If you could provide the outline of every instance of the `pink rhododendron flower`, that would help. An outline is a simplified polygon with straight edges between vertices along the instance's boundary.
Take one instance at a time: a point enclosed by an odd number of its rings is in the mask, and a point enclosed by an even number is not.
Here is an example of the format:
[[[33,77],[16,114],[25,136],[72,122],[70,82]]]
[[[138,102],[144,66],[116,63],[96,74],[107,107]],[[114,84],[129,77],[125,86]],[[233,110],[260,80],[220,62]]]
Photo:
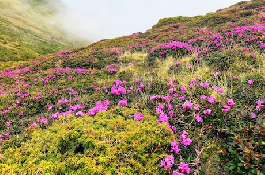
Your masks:
[[[209,87],[209,83],[205,82],[206,83],[201,82],[200,85],[201,87],[208,88]]]
[[[224,105],[224,111],[228,111],[232,108],[230,106]]]
[[[200,105],[199,104],[195,104],[194,107],[195,112],[196,111],[200,110]]]
[[[257,110],[261,109],[259,108],[265,106],[263,104],[264,102],[260,100],[258,100],[256,108],[256,110]]]
[[[203,113],[206,115],[210,115],[210,114],[212,110],[210,109],[206,109],[208,110],[204,110]]]
[[[172,173],[172,175],[185,175],[183,173],[179,173],[178,170],[174,170]]]
[[[10,121],[6,122],[6,126],[10,126],[12,124],[9,122]]]
[[[235,74],[235,76],[233,76],[233,79],[237,79],[238,78]]]
[[[182,95],[184,96],[180,96],[179,99],[181,100],[185,100],[186,96],[187,95]]]
[[[51,105],[49,107],[48,105],[48,110],[50,110],[55,106]]]
[[[177,140],[173,140],[171,143],[171,152],[178,153],[180,151],[182,150],[178,148],[179,144],[180,143],[175,141]]]
[[[199,114],[197,114],[196,113],[195,118],[197,122],[202,122],[202,119]]]
[[[219,75],[219,72],[215,72],[214,75],[215,77]]]
[[[80,111],[79,111],[75,114],[78,116],[84,116],[86,114],[84,112]]]
[[[182,105],[183,109],[192,109],[192,103],[188,101],[186,102]]]
[[[222,88],[219,88],[216,90],[218,94],[222,94],[224,92]]]
[[[161,161],[161,167],[165,168],[163,169],[167,171],[170,170],[173,165],[174,161],[174,158],[172,154],[170,155],[164,159],[162,160]]]
[[[172,110],[172,108],[173,108],[171,104],[169,104],[168,107],[168,111]]]
[[[118,104],[120,106],[127,106],[127,100],[120,100]]]
[[[227,104],[230,106],[234,106],[235,104],[233,100],[234,99],[228,99]]]
[[[249,54],[253,57],[257,54],[254,53]]]
[[[252,118],[256,118],[256,114],[252,112],[251,111]]]
[[[209,98],[208,96],[208,102],[210,103],[214,103],[216,99],[214,96],[210,96]]]
[[[248,84],[253,84],[254,82],[251,78],[249,81],[248,79]]]
[[[21,111],[20,110],[19,115],[23,115],[23,111]]]
[[[187,146],[191,144],[192,140],[190,138],[186,138],[188,137],[188,133],[184,130],[183,129],[181,136],[180,134],[180,138],[181,140],[183,145]]]
[[[186,91],[186,87],[182,86],[181,89],[182,92],[185,92]]]
[[[141,113],[137,114],[135,112],[134,116],[134,120],[135,118],[138,122],[139,121],[145,116]]]
[[[192,140],[190,138],[186,138],[182,140],[182,144],[186,146],[190,145],[192,142]]]
[[[168,115],[171,117],[175,116],[174,115],[174,111],[170,110],[172,111],[169,111]]]
[[[204,100],[208,97],[205,95],[201,95],[200,98],[202,100]]]
[[[181,173],[189,173],[190,172],[190,168],[189,168],[188,164],[187,164],[183,162],[179,165],[179,167],[178,168]]]
[[[159,122],[157,123],[168,122],[168,118],[169,119],[167,115],[168,114],[161,113],[157,121]]]
[[[39,122],[45,124],[43,123],[47,123],[48,119],[47,121],[47,118],[44,117],[40,119]]]

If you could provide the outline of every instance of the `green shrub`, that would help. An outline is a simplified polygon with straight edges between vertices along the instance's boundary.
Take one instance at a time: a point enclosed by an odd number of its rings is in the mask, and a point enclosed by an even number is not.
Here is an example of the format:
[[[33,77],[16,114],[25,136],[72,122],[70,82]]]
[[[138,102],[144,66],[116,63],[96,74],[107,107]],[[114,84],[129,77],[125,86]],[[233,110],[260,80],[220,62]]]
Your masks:
[[[173,139],[173,135],[171,131],[166,129],[168,127],[164,124],[158,124],[155,117],[150,115],[144,110],[144,118],[140,121],[133,120],[133,114],[138,113],[137,109],[117,108],[109,111],[100,112],[93,117],[89,116],[82,118],[76,118],[72,116],[68,116],[65,120],[61,118],[50,127],[44,130],[38,128],[32,134],[30,140],[21,143],[21,147],[12,148],[9,142],[9,147],[3,150],[5,158],[0,166],[0,173],[4,174],[12,172],[18,174],[32,174],[39,173],[43,174],[47,173],[52,174],[115,174],[121,173],[142,174],[154,174],[161,173],[160,165],[160,161],[168,151],[168,147]]]

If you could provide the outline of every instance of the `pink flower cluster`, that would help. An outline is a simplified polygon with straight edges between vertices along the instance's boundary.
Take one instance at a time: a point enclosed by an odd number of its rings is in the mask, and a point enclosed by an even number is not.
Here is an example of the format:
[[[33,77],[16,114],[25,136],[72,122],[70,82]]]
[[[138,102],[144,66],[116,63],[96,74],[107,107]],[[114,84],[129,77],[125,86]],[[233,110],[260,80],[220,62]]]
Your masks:
[[[192,140],[189,138],[188,137],[188,133],[184,130],[183,129],[181,136],[180,134],[180,138],[181,140],[183,145],[187,146],[191,144]]]
[[[116,80],[115,83],[111,88],[111,94],[118,95],[116,96],[122,95],[126,95],[127,91],[126,88],[125,88],[122,86],[120,85],[128,83],[125,81]]]
[[[102,111],[107,111],[108,105],[109,107],[110,101],[109,100],[105,100],[103,103],[100,101],[97,102],[95,107],[91,109],[89,109],[88,114],[91,115],[95,115],[97,112]]]

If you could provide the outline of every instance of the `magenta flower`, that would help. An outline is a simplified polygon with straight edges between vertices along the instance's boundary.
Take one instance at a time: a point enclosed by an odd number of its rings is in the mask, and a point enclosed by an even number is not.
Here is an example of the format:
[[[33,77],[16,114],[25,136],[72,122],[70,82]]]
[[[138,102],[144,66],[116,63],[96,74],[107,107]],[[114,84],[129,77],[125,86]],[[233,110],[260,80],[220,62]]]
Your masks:
[[[78,116],[84,116],[86,114],[84,112],[80,111],[79,111],[75,114]]]
[[[218,94],[222,94],[224,92],[222,88],[219,88],[216,90]]]
[[[219,75],[219,72],[215,72],[214,75],[215,77]]]
[[[134,116],[134,120],[135,118],[138,122],[139,121],[145,116],[141,113],[137,114],[135,112]]]
[[[37,123],[33,122],[35,123],[32,123],[30,127],[36,127],[37,125]]]
[[[199,104],[195,104],[194,106],[194,110],[197,111],[200,109],[200,105]]]
[[[127,100],[123,100],[119,101],[118,105],[121,106],[127,106]]]
[[[235,74],[235,76],[233,76],[233,79],[237,79],[238,78]]]
[[[250,85],[254,83],[254,82],[251,78],[249,81],[248,79],[248,84],[250,84]]]
[[[210,115],[210,114],[212,110],[210,109],[206,109],[208,110],[204,110],[203,113],[206,115]]]
[[[254,53],[249,54],[253,57],[257,54]]]
[[[47,123],[48,119],[47,121],[47,118],[44,117],[40,119],[39,122],[45,124],[43,123]]]
[[[184,130],[183,129],[181,136],[180,134],[180,138],[181,140],[183,145],[187,146],[191,144],[192,140],[190,138],[186,138],[188,137],[188,133]]]
[[[235,104],[233,100],[234,99],[228,99],[227,105],[228,104],[230,106],[234,106]]]
[[[188,101],[186,102],[182,105],[183,109],[192,109],[192,103]]]
[[[183,130],[181,136],[180,134],[180,139],[184,139],[187,138],[188,134],[185,130]]]
[[[206,95],[202,95],[200,98],[202,100],[204,100],[208,97]]]
[[[162,160],[161,161],[161,167],[165,168],[163,169],[167,171],[170,170],[173,165],[174,161],[174,158],[172,154],[170,155],[164,159]]]
[[[21,111],[20,110],[19,115],[23,115],[23,111]]]
[[[192,142],[192,140],[190,138],[186,138],[182,140],[182,144],[186,146],[190,145]]]
[[[6,122],[6,126],[10,126],[12,124],[9,122],[10,121]]]
[[[232,108],[230,106],[224,105],[224,111],[228,111]]]
[[[179,144],[180,143],[175,141],[177,140],[173,140],[171,143],[171,152],[178,153],[180,151],[182,150],[178,148]]]
[[[181,88],[182,93],[183,92],[187,91],[186,90],[186,89],[183,85]]]
[[[201,87],[208,88],[209,87],[209,83],[205,82],[206,83],[201,82],[200,85]]]
[[[173,108],[171,104],[169,104],[168,107],[168,111],[172,110],[172,108]]]
[[[197,122],[202,122],[202,119],[199,114],[197,114],[196,113],[195,118]]]
[[[49,107],[48,105],[48,110],[50,110],[55,106],[51,105]]]
[[[185,175],[183,173],[179,173],[178,170],[174,170],[172,173],[172,175]]]
[[[210,96],[209,98],[208,96],[208,102],[210,103],[214,103],[216,99],[214,96]]]
[[[157,121],[158,123],[167,122],[168,122],[168,118],[169,119],[167,115],[168,114],[161,113]]]
[[[144,88],[144,84],[141,82],[139,86],[139,88]]]
[[[181,100],[185,100],[186,96],[187,95],[182,95],[184,96],[180,96],[179,99]]]
[[[252,112],[251,111],[252,118],[256,118],[256,114]]]
[[[256,108],[256,110],[257,110],[261,109],[259,108],[265,106],[263,104],[264,102],[260,100],[258,100]]]
[[[187,164],[183,162],[179,165],[179,167],[178,168],[181,173],[189,173],[190,172],[190,168],[189,168],[188,164]]]

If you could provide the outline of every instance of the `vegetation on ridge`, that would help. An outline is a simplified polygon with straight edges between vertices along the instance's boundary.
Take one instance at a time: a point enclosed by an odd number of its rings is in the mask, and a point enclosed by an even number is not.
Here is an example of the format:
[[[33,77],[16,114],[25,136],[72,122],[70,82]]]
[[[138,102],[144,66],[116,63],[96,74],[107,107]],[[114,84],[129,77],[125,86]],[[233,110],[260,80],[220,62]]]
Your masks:
[[[51,5],[48,5],[42,1],[37,3],[35,1],[17,0],[10,1],[6,0],[0,0],[0,63],[0,69],[35,58],[59,51],[63,49],[69,49],[80,45],[77,40],[72,40],[67,36],[56,22],[54,15],[56,13],[55,8],[51,8]],[[52,1],[54,3],[58,1]]]
[[[62,51],[8,68],[0,72],[0,110],[1,114],[0,127],[0,173],[5,174],[45,173],[56,174],[70,174],[74,172],[81,174],[91,173],[98,174],[116,174],[120,173],[135,174],[172,174],[176,175],[191,174],[264,174],[265,150],[265,93],[265,7],[262,1],[257,0],[238,4],[203,17],[167,23],[144,32],[108,40],[103,40],[85,47]],[[222,21],[214,16],[229,16],[229,20]],[[208,25],[204,18],[212,17]],[[246,16],[238,16],[238,12],[244,14]],[[235,21],[230,20],[237,16]]]

